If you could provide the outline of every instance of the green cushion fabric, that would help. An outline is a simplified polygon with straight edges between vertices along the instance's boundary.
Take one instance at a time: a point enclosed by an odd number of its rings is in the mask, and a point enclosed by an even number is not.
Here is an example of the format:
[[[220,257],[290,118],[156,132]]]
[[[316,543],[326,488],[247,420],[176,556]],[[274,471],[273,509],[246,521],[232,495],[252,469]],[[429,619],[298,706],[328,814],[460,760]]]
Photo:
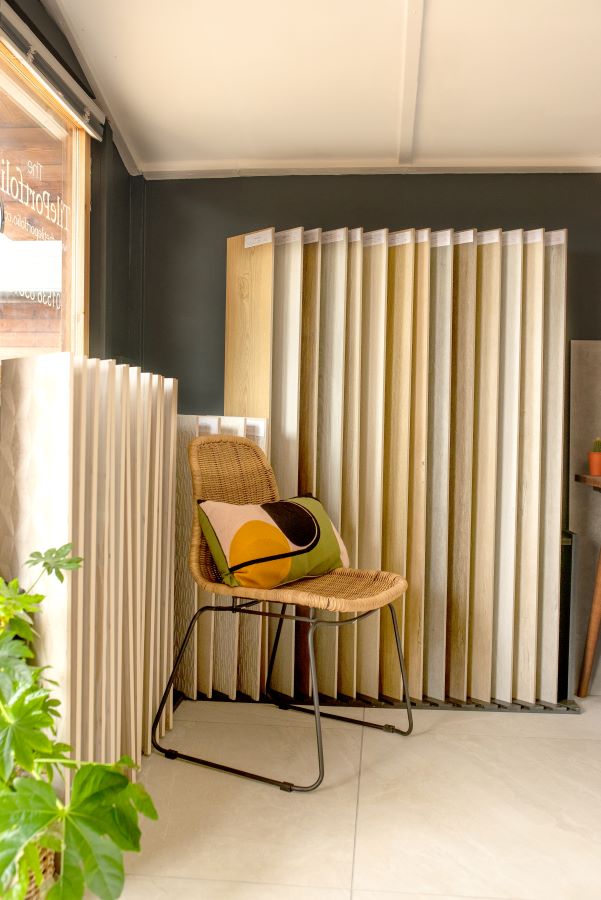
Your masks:
[[[313,497],[298,497],[293,499],[256,505],[252,504],[239,505],[207,500],[198,502],[201,528],[223,582],[233,587],[271,588],[307,577],[323,575],[341,566],[348,566],[348,555],[344,545],[321,503]]]

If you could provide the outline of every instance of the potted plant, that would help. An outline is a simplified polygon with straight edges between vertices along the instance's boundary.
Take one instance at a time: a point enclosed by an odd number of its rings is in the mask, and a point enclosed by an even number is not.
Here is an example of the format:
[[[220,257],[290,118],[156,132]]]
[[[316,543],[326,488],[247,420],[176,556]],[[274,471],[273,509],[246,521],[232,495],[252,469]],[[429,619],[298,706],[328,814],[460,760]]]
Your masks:
[[[593,442],[592,449],[588,454],[589,473],[593,476],[601,476],[601,438],[597,437]]]
[[[56,741],[56,721],[59,715],[59,700],[53,699],[46,671],[33,665],[34,617],[45,597],[33,591],[43,571],[63,581],[65,572],[79,567],[83,560],[72,556],[70,543],[60,548],[32,554],[27,564],[41,569],[39,577],[31,588],[23,593],[16,579],[7,583],[0,577],[0,896],[12,900],[41,897],[51,900],[80,900],[86,888],[103,900],[113,900],[121,895],[124,880],[123,851],[140,851],[139,814],[156,819],[154,804],[141,784],[130,782],[126,772],[135,765],[127,756],[110,765],[70,760],[70,746]],[[73,770],[69,799],[65,802],[64,783],[66,770]],[[54,866],[55,854],[59,863],[57,872]]]

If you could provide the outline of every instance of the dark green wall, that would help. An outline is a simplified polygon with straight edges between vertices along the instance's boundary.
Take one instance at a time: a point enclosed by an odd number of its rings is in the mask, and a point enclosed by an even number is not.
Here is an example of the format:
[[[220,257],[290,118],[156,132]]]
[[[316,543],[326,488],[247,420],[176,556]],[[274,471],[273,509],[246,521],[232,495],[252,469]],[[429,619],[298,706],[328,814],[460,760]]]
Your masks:
[[[568,338],[601,339],[601,175],[523,175],[397,175],[264,177],[146,182],[143,340],[143,361],[145,368],[178,378],[181,413],[222,413],[225,297],[225,240],[229,236],[272,225],[279,229],[296,226],[332,228],[347,225],[370,229],[416,227],[446,228],[569,228],[568,301]]]

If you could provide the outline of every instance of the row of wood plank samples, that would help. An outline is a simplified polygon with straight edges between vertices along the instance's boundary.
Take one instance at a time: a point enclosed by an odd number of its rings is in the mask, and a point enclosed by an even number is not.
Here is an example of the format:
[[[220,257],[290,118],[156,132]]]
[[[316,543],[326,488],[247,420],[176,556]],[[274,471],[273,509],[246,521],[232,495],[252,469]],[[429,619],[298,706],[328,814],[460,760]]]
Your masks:
[[[3,361],[0,410],[0,572],[6,577],[18,575],[23,585],[29,585],[32,571],[23,566],[31,551],[73,543],[73,553],[84,558],[83,567],[67,576],[62,584],[45,576],[38,587],[47,597],[36,623],[39,634],[37,657],[41,665],[49,665],[61,703],[61,738],[72,745],[75,758],[111,762],[126,753],[139,764],[143,753],[149,753],[151,724],[172,665],[177,381],[125,365],[61,353]],[[161,723],[161,734],[171,724],[172,706],[167,707]]]
[[[310,491],[321,499],[348,547],[351,565],[405,574],[410,588],[399,604],[411,697],[419,699],[557,703],[567,235],[565,231],[441,230],[294,229],[278,233],[272,228],[228,239],[225,383],[225,413],[230,416],[264,416],[270,422],[270,455],[283,497]],[[320,689],[326,696],[402,699],[389,617],[374,615],[368,621],[342,629],[322,629],[318,654]],[[298,658],[300,643],[289,639],[281,671],[297,673],[296,683],[280,682],[282,691],[304,693],[308,685]]]

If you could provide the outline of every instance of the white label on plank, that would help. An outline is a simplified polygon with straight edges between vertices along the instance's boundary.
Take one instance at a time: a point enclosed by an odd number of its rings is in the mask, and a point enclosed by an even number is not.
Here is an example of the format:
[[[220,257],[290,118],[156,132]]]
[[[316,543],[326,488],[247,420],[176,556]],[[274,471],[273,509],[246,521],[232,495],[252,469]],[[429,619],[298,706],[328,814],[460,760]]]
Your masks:
[[[522,229],[514,230],[502,233],[502,243],[505,245],[513,245],[521,243],[522,237]]]
[[[301,240],[302,228],[299,227],[281,232],[275,233],[275,245],[282,245],[296,242]]]
[[[320,229],[316,228],[311,230],[305,231],[303,239],[304,244],[317,243],[319,239]]]
[[[272,233],[270,229],[266,229],[252,234],[245,235],[244,244],[244,248],[247,249],[264,244],[271,243],[272,241]]]
[[[543,241],[544,229],[537,229],[530,231],[525,231],[523,235],[524,243],[529,244]]]
[[[430,236],[430,229],[421,229],[416,231],[416,238],[415,236],[416,243],[423,243],[428,241]]]
[[[344,228],[322,233],[322,243],[329,243],[336,242],[344,240],[345,234],[345,229]]]
[[[501,233],[500,229],[490,230],[491,231],[478,232],[477,237],[477,245],[483,245],[497,243],[500,241]]]
[[[475,231],[472,229],[460,232],[455,232],[453,238],[453,243],[456,244],[472,243],[474,240]]]
[[[363,235],[363,245],[368,247],[385,243],[387,231],[384,229],[375,231]]]
[[[566,229],[555,231],[545,233],[544,243],[546,246],[550,246],[564,244],[566,241]]]
[[[434,247],[438,247],[450,245],[451,241],[451,230],[449,229],[447,230],[439,231],[431,234],[431,245]]]
[[[411,243],[412,237],[412,232],[413,231],[409,230],[389,233],[388,238],[388,246],[396,246]]]
[[[348,233],[348,239],[349,243],[352,243],[360,241],[362,237],[362,228],[356,228],[354,229],[350,229]]]

